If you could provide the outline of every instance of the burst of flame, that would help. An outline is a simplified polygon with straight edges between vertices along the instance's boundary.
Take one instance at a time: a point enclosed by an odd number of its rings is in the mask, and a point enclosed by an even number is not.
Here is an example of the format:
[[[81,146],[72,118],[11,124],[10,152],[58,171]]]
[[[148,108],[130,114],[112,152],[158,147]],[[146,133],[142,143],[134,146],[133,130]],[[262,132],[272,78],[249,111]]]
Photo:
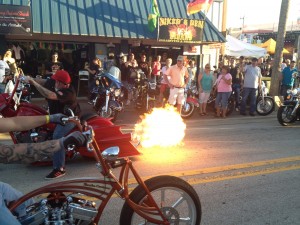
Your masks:
[[[154,108],[152,112],[148,114],[144,114],[144,115],[140,122],[135,125],[134,133],[133,134],[135,138],[139,139],[142,147],[144,148],[148,148],[156,146],[165,147],[169,147],[179,145],[182,141],[185,135],[186,124],[183,121],[180,115],[177,111],[173,106],[168,106],[164,108]]]

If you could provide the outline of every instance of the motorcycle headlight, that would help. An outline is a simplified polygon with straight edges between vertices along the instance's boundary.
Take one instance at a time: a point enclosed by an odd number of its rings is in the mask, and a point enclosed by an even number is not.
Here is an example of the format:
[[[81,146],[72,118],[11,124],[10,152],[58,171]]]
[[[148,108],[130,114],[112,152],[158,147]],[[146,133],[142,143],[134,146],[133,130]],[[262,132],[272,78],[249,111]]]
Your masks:
[[[153,90],[156,89],[156,83],[151,83],[149,84],[150,88],[151,89]]]
[[[121,92],[121,89],[117,89],[114,91],[114,95],[117,97],[120,96]]]
[[[298,91],[296,87],[295,89],[291,90],[291,89],[286,91],[287,94],[297,95]]]
[[[115,90],[112,86],[110,89],[110,92],[114,92]]]
[[[141,74],[139,73],[137,73],[137,78],[140,79],[141,78]]]

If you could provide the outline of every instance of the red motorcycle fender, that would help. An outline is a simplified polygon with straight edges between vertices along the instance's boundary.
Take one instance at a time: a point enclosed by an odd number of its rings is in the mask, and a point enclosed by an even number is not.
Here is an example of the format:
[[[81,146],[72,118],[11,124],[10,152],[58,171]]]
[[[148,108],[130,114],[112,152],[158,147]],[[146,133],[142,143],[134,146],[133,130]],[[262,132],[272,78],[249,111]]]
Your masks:
[[[140,154],[138,150],[131,144],[131,134],[129,133],[122,133],[121,128],[120,126],[115,125],[108,119],[97,116],[87,120],[87,124],[93,127],[93,129],[95,133],[95,137],[96,141],[99,146],[100,150],[103,151],[107,148],[115,146],[118,146],[120,149],[119,157],[124,157],[138,155]],[[93,153],[87,151],[86,147],[79,147],[78,152],[83,156],[90,157],[94,157]]]
[[[196,107],[199,107],[199,104],[198,99],[192,97],[188,97],[186,101],[187,102],[194,104]]]

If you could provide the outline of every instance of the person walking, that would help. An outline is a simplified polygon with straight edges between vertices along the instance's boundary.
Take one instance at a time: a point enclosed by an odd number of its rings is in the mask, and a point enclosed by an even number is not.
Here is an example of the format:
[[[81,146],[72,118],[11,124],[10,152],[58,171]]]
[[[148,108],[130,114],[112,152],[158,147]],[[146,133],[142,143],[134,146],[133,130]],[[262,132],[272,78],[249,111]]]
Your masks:
[[[258,60],[257,58],[252,58],[251,63],[250,65],[246,65],[242,66],[241,64],[240,70],[244,72],[244,73],[243,94],[240,109],[240,114],[242,115],[246,115],[246,103],[249,96],[250,98],[250,111],[249,115],[251,116],[255,116],[255,109],[257,93],[257,89],[262,87],[261,86],[261,80],[262,76],[260,68],[257,66]]]
[[[217,94],[215,102],[216,113],[216,117],[221,117],[226,118],[227,108],[228,104],[228,100],[232,91],[232,77],[228,70],[230,70],[228,66],[222,66],[221,73],[217,79],[216,82],[217,90]],[[220,114],[221,112],[221,108],[222,110],[222,114]]]
[[[58,113],[64,113],[65,109],[69,108],[73,111],[76,116],[80,117],[81,111],[80,106],[77,100],[76,96],[76,92],[74,88],[70,85],[71,81],[70,76],[67,71],[62,70],[58,70],[55,74],[51,76],[51,79],[40,79],[34,78],[27,76],[25,78],[25,82],[28,82],[35,86],[36,89],[47,99],[49,107],[50,115]],[[53,169],[44,179],[53,179],[58,178],[65,175],[65,149],[61,148],[60,150],[54,153],[53,158]],[[63,137],[71,131],[76,125],[72,123],[69,123],[64,126],[60,125],[57,125],[54,131],[53,136],[53,140]]]
[[[199,114],[202,116],[207,115],[206,109],[207,103],[208,100],[213,87],[214,81],[214,76],[211,70],[211,68],[210,64],[206,64],[204,69],[203,73],[200,73],[198,77],[199,96]]]
[[[170,93],[168,101],[170,105],[175,105],[177,102],[177,110],[180,114],[181,113],[181,109],[185,99],[184,98],[184,89],[188,81],[189,75],[187,68],[184,65],[184,57],[180,54],[177,58],[177,63],[166,70],[165,75],[167,76],[171,79],[167,79],[168,84],[170,88]]]

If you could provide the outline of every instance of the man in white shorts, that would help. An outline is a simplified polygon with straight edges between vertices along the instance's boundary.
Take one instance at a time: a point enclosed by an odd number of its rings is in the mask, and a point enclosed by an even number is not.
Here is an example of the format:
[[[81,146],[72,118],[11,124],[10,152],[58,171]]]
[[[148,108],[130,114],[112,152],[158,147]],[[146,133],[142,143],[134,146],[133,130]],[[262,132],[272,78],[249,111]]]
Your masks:
[[[168,102],[170,103],[168,104],[175,105],[177,101],[177,109],[180,114],[181,112],[182,105],[184,102],[184,88],[187,82],[188,82],[189,74],[187,69],[184,65],[184,57],[180,54],[177,58],[177,64],[172,66],[168,68],[164,75],[168,76],[168,77],[167,81],[170,88],[170,93]]]

